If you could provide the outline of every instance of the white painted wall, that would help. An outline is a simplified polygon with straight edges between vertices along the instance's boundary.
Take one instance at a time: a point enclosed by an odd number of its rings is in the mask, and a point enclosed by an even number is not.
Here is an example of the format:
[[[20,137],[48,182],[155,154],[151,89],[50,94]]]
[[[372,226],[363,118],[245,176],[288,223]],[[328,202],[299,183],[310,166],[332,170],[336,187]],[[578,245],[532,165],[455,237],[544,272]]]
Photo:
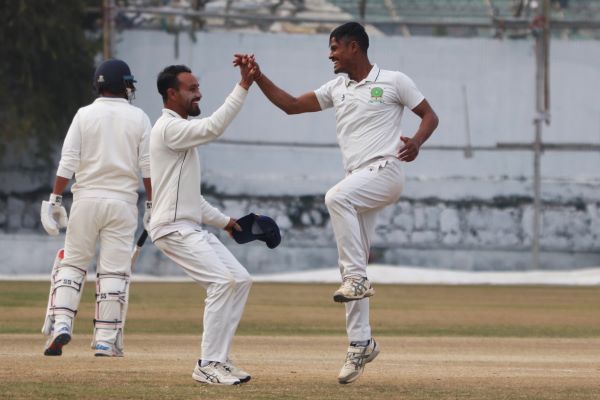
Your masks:
[[[472,146],[494,146],[498,142],[532,142],[533,136],[535,59],[532,40],[499,40],[489,39],[373,37],[369,53],[371,61],[384,68],[400,70],[412,77],[438,113],[441,124],[429,143],[439,145],[462,145],[466,143],[465,109],[462,88],[466,87]],[[179,36],[179,58],[174,57],[174,36],[160,32],[124,31],[119,41],[116,55],[129,62],[139,83],[136,102],[155,120],[160,113],[161,101],[155,87],[155,79],[159,70],[168,64],[181,63],[189,65],[199,77],[204,97],[201,104],[203,115],[208,115],[220,105],[240,76],[230,63],[235,52],[255,53],[265,74],[290,93],[299,94],[315,89],[334,76],[328,56],[328,35],[296,35],[221,33],[199,33],[194,44],[185,33]],[[337,148],[314,149],[279,147],[245,147],[217,143],[202,147],[204,180],[227,194],[322,194],[342,176],[341,157]],[[405,194],[410,197],[471,198],[489,198],[506,195],[531,196],[532,154],[526,151],[500,152],[478,151],[473,158],[465,159],[460,151],[453,152],[429,150],[423,152],[417,161],[406,166],[408,182]],[[551,44],[551,125],[543,130],[544,140],[551,142],[571,142],[600,143],[600,41],[560,41]],[[257,87],[253,87],[244,108],[225,135],[225,139],[327,143],[335,143],[335,123],[332,111],[288,117],[268,102]],[[542,157],[543,191],[546,199],[577,197],[588,199],[600,199],[600,153],[548,152]],[[412,134],[420,120],[407,111],[403,127],[406,135]]]
[[[467,160],[461,151],[423,151],[416,161],[406,165],[407,183],[403,200],[382,215],[374,243],[385,263],[481,270],[511,270],[528,268],[530,262],[531,208],[526,199],[532,196],[532,154],[526,151],[477,151]],[[533,42],[484,39],[373,37],[369,57],[383,68],[401,70],[413,78],[440,116],[441,123],[429,144],[462,146],[466,141],[465,120],[462,87],[467,89],[472,145],[493,146],[498,142],[529,142],[533,139],[534,81]],[[268,251],[258,243],[239,247],[223,236],[224,241],[253,274],[293,269],[299,270],[335,265],[336,253],[330,226],[313,224],[308,217],[298,227],[289,222],[289,195],[321,195],[343,176],[338,148],[241,147],[216,143],[202,147],[204,182],[215,186],[220,194],[211,200],[232,217],[259,210],[278,218],[287,236],[277,251]],[[116,55],[128,61],[139,83],[136,103],[154,120],[160,115],[161,101],[154,84],[159,70],[172,63],[186,63],[198,74],[204,96],[201,106],[206,116],[219,106],[240,76],[230,63],[235,52],[255,52],[265,74],[293,95],[312,90],[334,77],[328,57],[327,36],[220,33],[199,33],[195,44],[183,33],[180,37],[180,58],[174,56],[174,37],[160,32],[126,31],[119,38]],[[542,156],[542,193],[548,207],[542,214],[542,265],[548,269],[600,265],[600,153],[548,152]],[[551,47],[551,102],[552,124],[544,129],[544,139],[551,142],[571,142],[600,143],[600,41],[553,41]],[[52,183],[54,171],[28,173],[21,163],[19,168],[0,170],[0,253],[6,256],[0,264],[0,274],[49,273],[51,261],[64,236],[51,238],[43,234],[39,222],[39,203]],[[269,103],[254,86],[243,110],[225,135],[226,139],[320,143],[335,143],[335,125],[333,111],[289,117]],[[138,272],[159,275],[183,273],[150,245],[144,249]],[[413,133],[419,120],[406,112],[404,130],[407,135]],[[499,205],[495,198],[505,197],[509,205]]]

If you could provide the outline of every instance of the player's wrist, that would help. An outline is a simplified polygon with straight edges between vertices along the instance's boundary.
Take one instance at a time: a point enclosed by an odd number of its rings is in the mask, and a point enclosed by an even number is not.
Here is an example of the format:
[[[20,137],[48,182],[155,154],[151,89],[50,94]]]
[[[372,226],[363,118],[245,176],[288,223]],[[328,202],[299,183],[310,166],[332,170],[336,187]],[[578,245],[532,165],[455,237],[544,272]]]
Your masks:
[[[49,202],[56,205],[61,205],[62,203],[62,195],[57,194],[55,193],[51,193],[49,197]]]
[[[239,87],[240,86],[247,91],[248,91],[252,83],[242,79],[239,83]]]

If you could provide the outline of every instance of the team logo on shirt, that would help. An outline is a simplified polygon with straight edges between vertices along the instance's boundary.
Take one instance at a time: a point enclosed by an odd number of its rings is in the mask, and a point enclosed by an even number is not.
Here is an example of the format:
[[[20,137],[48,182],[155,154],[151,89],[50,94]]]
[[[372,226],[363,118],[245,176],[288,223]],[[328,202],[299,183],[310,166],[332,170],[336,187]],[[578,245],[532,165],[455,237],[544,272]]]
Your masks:
[[[383,103],[383,89],[379,87],[373,87],[370,92],[371,98],[370,103]]]

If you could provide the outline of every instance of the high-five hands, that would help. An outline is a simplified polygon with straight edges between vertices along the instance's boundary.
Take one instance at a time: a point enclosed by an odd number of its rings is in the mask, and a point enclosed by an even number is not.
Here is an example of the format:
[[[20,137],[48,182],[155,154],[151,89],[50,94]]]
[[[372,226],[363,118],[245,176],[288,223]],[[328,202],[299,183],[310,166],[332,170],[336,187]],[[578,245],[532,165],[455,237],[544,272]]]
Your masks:
[[[251,85],[260,75],[260,71],[254,59],[254,55],[242,54],[234,54],[233,66],[240,68],[241,77],[240,86],[248,90]]]
[[[246,90],[255,81],[262,75],[259,67],[254,57],[254,54],[233,54],[233,67],[239,67],[242,75],[242,82],[240,82],[240,86],[244,87]],[[247,88],[241,83],[246,80],[250,82]]]

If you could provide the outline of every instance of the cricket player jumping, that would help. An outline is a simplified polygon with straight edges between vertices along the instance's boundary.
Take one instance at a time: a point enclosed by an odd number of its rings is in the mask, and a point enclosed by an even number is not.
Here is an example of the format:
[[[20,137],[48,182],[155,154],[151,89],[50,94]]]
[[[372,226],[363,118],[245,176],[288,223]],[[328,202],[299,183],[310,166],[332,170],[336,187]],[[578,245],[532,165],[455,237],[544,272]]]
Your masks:
[[[151,125],[147,115],[129,102],[135,90],[133,77],[127,64],[123,60],[111,59],[102,63],[95,71],[94,84],[99,96],[93,103],[78,110],[66,135],[52,193],[48,201],[43,201],[41,209],[41,222],[48,234],[58,236],[60,228],[67,227],[64,250],[59,252],[53,267],[47,313],[42,332],[48,336],[44,354],[48,356],[60,356],[62,349],[71,339],[74,321],[79,305],[88,267],[95,254],[98,241],[100,249],[97,265],[96,306],[92,347],[96,356],[123,356],[123,330],[128,298],[131,250],[138,219],[137,203],[140,170],[148,199],[151,200],[150,170],[148,148]],[[62,204],[62,194],[70,180],[75,174],[75,182],[72,188],[73,200],[69,220]]]
[[[331,107],[335,107],[337,137],[342,153],[346,177],[327,192],[325,198],[338,248],[339,265],[343,282],[333,297],[336,302],[345,302],[347,334],[350,342],[345,362],[337,379],[343,384],[355,381],[362,374],[365,364],[374,360],[380,350],[372,336],[369,321],[369,299],[374,293],[366,272],[370,246],[377,215],[383,208],[397,201],[403,189],[404,177],[400,161],[412,161],[417,157],[419,149],[438,126],[437,116],[411,79],[401,72],[385,70],[370,63],[367,54],[369,38],[361,24],[352,22],[341,25],[331,32],[329,43],[330,53],[329,58],[334,64],[334,73],[347,73],[326,83],[317,90],[295,97],[280,89],[261,72],[253,57],[249,57],[250,67],[257,71],[255,81],[269,100],[288,114],[320,111]],[[412,138],[402,136],[400,125],[405,106],[409,108],[423,120]],[[235,65],[243,63],[247,56],[236,55]]]
[[[205,288],[207,293],[203,320],[202,355],[196,365],[192,375],[193,379],[206,384],[233,385],[250,380],[250,375],[234,365],[229,357],[231,343],[242,315],[251,286],[251,278],[247,271],[218,239],[215,235],[204,230],[201,224],[208,224],[225,230],[231,234],[233,230],[241,230],[235,219],[226,216],[207,202],[201,194],[201,176],[199,155],[196,147],[216,139],[222,134],[241,109],[253,80],[253,72],[246,66],[241,66],[241,81],[234,88],[221,107],[207,118],[188,120],[188,116],[200,116],[199,102],[202,97],[197,79],[188,67],[181,65],[173,65],[164,69],[158,76],[157,87],[163,99],[164,107],[162,114],[152,129],[150,143],[151,178],[153,187],[153,210],[149,228],[150,236],[156,246],[168,257],[183,268],[188,275]]]

